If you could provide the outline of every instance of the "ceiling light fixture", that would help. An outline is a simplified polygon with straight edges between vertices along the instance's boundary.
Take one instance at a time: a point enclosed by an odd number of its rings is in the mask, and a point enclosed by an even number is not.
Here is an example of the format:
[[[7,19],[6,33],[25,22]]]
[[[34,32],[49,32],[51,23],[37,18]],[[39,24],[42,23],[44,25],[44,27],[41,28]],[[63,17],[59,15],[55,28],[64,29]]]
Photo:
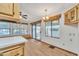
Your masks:
[[[43,10],[45,11],[45,16],[41,18],[43,18],[43,20],[48,20],[49,18],[47,15],[47,9]]]

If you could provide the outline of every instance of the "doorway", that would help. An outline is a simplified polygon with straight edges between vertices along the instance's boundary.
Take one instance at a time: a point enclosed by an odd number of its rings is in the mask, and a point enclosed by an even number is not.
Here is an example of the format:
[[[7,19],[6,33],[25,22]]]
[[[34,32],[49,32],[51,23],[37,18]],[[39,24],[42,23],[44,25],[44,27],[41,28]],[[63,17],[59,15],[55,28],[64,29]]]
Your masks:
[[[40,37],[41,32],[41,28],[40,30],[41,24],[39,23],[35,23],[37,24],[32,24],[32,35],[33,39],[40,40],[41,40],[41,35]]]

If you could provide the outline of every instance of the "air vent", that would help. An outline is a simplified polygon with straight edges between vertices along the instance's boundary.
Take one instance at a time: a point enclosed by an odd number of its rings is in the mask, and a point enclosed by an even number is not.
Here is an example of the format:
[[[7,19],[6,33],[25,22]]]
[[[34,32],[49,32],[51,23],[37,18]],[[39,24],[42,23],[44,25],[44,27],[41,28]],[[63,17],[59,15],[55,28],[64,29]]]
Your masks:
[[[52,45],[48,46],[53,49],[56,47]]]

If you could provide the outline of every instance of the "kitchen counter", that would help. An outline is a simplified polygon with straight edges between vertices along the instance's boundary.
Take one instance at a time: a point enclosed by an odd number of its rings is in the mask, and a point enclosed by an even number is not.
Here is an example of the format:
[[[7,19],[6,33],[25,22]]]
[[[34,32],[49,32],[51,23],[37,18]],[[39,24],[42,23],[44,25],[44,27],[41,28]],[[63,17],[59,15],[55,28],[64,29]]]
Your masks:
[[[4,48],[18,44],[24,43],[28,41],[29,40],[27,40],[21,36],[17,36],[15,37],[10,37],[0,38],[0,49]]]

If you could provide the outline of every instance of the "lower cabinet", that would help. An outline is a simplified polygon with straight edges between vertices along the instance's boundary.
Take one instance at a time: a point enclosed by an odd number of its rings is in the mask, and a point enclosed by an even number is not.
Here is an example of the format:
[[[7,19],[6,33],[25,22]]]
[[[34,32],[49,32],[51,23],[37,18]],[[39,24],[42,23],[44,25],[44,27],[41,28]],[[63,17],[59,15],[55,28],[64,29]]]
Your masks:
[[[0,52],[0,56],[23,56],[24,54],[24,46],[22,44],[21,46],[17,46],[4,49]]]

